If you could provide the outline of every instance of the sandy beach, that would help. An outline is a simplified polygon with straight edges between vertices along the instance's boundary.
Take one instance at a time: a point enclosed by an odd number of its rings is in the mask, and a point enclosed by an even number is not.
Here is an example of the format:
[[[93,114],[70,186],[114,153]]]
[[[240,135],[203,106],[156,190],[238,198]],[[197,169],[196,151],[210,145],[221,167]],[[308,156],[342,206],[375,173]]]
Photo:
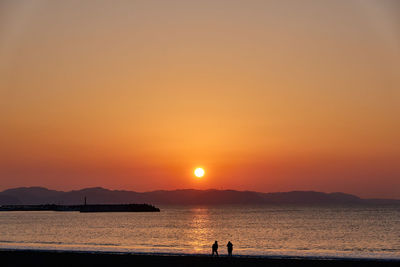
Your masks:
[[[296,258],[249,257],[242,256],[229,258],[225,256],[215,257],[204,255],[184,255],[150,254],[116,253],[86,252],[49,251],[39,250],[8,250],[4,249],[0,251],[0,263],[2,267],[15,266],[148,266],[205,266],[209,267],[216,266],[315,266],[361,266],[365,267],[372,266],[400,266],[400,260],[348,259],[330,259]]]

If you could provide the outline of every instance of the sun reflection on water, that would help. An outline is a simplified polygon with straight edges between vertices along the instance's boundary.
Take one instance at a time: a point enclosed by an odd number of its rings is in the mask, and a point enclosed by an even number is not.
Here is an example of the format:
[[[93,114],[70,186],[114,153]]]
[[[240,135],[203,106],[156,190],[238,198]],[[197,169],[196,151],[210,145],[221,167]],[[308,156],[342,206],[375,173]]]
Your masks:
[[[189,237],[190,241],[189,243],[192,249],[196,252],[204,252],[205,248],[210,247],[210,238],[214,235],[214,231],[210,219],[209,209],[206,207],[195,207],[190,210],[192,218],[190,224],[187,234]]]

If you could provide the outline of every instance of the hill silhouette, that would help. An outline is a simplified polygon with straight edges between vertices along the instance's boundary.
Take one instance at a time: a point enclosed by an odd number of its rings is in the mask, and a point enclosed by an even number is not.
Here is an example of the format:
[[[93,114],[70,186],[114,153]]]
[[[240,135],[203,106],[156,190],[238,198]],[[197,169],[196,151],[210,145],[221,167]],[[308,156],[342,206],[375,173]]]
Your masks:
[[[299,191],[268,193],[263,193],[251,191],[221,190],[205,190],[185,189],[166,191],[168,190],[162,190],[147,192],[140,192],[120,190],[110,190],[100,187],[88,188],[64,192],[62,191],[51,190],[41,187],[20,187],[6,190],[0,193],[0,205],[24,204],[28,205],[49,204],[56,204],[71,205],[82,204],[86,196],[88,204],[112,204],[135,203],[150,203],[156,205],[211,205],[234,204],[249,204],[253,205],[270,204],[296,204],[319,205],[352,204],[400,204],[400,200],[386,199],[363,199],[353,195],[342,193],[327,193],[311,191]]]

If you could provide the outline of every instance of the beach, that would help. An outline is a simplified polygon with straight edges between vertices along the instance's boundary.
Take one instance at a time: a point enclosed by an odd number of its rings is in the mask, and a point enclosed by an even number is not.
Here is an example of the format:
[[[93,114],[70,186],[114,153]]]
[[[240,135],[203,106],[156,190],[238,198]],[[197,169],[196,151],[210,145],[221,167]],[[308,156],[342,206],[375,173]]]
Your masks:
[[[280,258],[276,257],[238,256],[229,257],[225,256],[213,257],[206,255],[185,255],[163,254],[151,254],[117,253],[93,252],[84,251],[80,252],[43,250],[12,250],[2,249],[0,252],[0,265],[4,267],[19,266],[148,266],[205,266],[209,267],[216,266],[291,266],[295,267],[306,266],[336,266],[340,267],[347,266],[400,266],[400,260],[365,259],[313,258],[296,258],[288,257]]]

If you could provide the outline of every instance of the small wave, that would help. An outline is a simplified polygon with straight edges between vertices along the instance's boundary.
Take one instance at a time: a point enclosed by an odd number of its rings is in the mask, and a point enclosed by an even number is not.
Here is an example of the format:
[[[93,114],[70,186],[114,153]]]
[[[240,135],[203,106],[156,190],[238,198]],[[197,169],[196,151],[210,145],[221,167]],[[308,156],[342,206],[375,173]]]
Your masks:
[[[400,249],[394,249],[384,248],[379,250],[383,251],[387,251],[392,252],[400,251]]]
[[[171,248],[176,247],[173,245],[166,245],[158,244],[160,245],[155,245],[151,247],[157,247],[164,248],[162,247]]]
[[[120,246],[120,244],[108,243],[78,243],[77,244],[82,245],[86,245],[101,246]]]
[[[120,244],[108,243],[94,243],[86,242],[76,243],[72,243],[56,241],[16,241],[4,240],[0,240],[0,243],[5,243],[12,244],[10,243],[17,244],[35,244],[54,245],[79,245],[98,246],[120,246]]]

